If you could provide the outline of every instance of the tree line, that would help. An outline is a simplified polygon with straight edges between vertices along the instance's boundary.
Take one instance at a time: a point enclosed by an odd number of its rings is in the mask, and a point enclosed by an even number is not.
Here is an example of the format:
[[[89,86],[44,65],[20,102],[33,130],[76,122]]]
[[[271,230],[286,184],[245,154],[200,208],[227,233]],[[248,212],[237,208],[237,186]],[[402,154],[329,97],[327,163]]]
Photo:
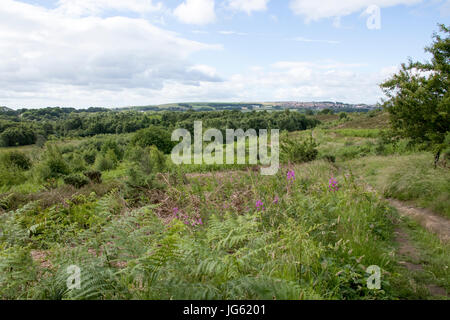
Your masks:
[[[23,109],[17,110],[0,110],[0,145],[6,147],[27,145],[44,142],[51,137],[58,139],[64,137],[88,137],[103,134],[119,134],[135,132],[153,126],[161,127],[168,131],[179,128],[183,128],[193,132],[194,121],[203,121],[204,128],[216,128],[223,131],[227,129],[277,129],[289,131],[305,130],[314,127],[321,122],[317,120],[308,118],[297,112],[284,111],[280,112],[250,112],[244,113],[237,110],[211,111],[194,111],[176,112],[172,111],[154,112],[120,111],[97,108],[93,108],[85,110],[79,110],[68,108],[47,108],[32,110]]]

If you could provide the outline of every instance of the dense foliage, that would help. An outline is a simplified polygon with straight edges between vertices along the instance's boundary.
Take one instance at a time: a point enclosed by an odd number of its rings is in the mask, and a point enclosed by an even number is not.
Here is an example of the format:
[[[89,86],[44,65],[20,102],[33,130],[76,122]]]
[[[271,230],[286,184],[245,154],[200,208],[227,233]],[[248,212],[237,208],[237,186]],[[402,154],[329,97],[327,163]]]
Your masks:
[[[392,126],[395,133],[403,137],[411,138],[413,142],[426,143],[429,149],[433,149],[436,153],[436,161],[438,161],[440,153],[445,148],[444,141],[450,130],[450,29],[442,24],[440,28],[443,35],[434,34],[434,43],[425,50],[433,55],[430,62],[423,63],[411,61],[407,64],[402,64],[401,70],[390,79],[381,85],[388,98],[384,105],[390,114]]]
[[[0,110],[0,143],[4,146],[12,146],[29,145],[47,139],[65,137],[84,137],[102,134],[111,134],[132,133],[153,126],[164,128],[165,132],[159,131],[163,136],[167,136],[174,128],[184,128],[193,132],[194,121],[203,121],[204,127],[215,128],[223,131],[227,129],[269,129],[273,128],[290,131],[303,130],[316,126],[320,121],[308,119],[302,114],[295,112],[251,112],[245,113],[238,111],[223,111],[201,112],[192,111],[184,112],[173,112],[169,111],[148,113],[133,111],[119,111],[100,109],[79,110],[55,108],[47,108],[45,109],[31,110],[21,109],[16,111],[8,110]],[[160,145],[161,149],[166,152],[168,147]]]
[[[263,176],[251,165],[174,165],[158,146],[153,133],[165,127],[152,126],[130,135],[106,135],[49,142],[41,148],[37,146],[0,150],[0,299],[353,299],[382,299],[424,296],[398,268],[392,240],[396,212],[376,195],[367,191],[363,182],[353,173],[360,165],[344,166],[345,160],[363,158],[377,154],[381,156],[412,152],[406,145],[377,139],[380,129],[317,129],[281,134],[281,168],[275,176]],[[382,289],[370,289],[366,286],[368,265],[378,265],[382,270]],[[417,181],[406,189],[396,175],[387,192],[392,195],[409,195],[421,188]],[[67,268],[71,265],[79,266],[81,273],[81,289],[69,289]],[[195,119],[185,114],[164,113],[158,121],[169,123],[189,123]],[[335,115],[335,126],[356,120],[366,121],[370,115],[350,115],[351,121]],[[271,115],[275,122],[298,115],[283,112]],[[446,270],[437,273],[440,283],[445,286]],[[212,115],[203,115],[210,125],[218,119]],[[445,203],[443,191],[436,196],[436,202]],[[250,114],[242,117],[241,124],[254,118]],[[445,185],[432,190],[445,190]],[[443,167],[440,174],[445,179]],[[378,114],[371,121],[377,121]]]

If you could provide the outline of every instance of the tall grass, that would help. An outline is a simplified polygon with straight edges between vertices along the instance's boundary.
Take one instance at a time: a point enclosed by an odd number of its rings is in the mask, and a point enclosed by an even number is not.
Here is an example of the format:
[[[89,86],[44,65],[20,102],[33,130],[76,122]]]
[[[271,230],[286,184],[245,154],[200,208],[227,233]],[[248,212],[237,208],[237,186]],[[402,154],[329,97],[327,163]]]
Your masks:
[[[447,168],[439,167],[434,170],[433,161],[433,155],[429,153],[418,153],[409,155],[380,157],[382,156],[377,156],[354,160],[348,163],[348,167],[351,167],[355,173],[359,173],[363,176],[386,197],[390,197],[405,201],[411,201],[420,206],[430,208],[434,211],[450,218],[450,186],[449,173]]]
[[[337,299],[360,299],[389,298],[395,296],[390,280],[393,263],[391,252],[392,223],[390,219],[393,211],[359,186],[351,176],[340,176],[332,165],[322,160],[289,168],[296,179],[286,179],[287,167],[273,177],[265,177],[252,173],[223,176],[221,180],[213,176],[199,176],[190,179],[189,183],[169,186],[167,195],[171,200],[159,206],[167,206],[167,210],[151,205],[136,209],[128,208],[121,192],[116,191],[99,199],[95,195],[74,197],[67,203],[68,207],[55,206],[44,210],[39,209],[39,203],[3,215],[0,224],[1,230],[10,230],[1,237],[0,265],[6,268],[21,265],[14,279],[0,278],[7,286],[1,286],[0,293],[5,298],[77,299]],[[78,265],[82,272],[82,288],[78,291],[68,291],[65,285],[65,268],[72,264]],[[374,263],[383,269],[383,290],[369,290],[366,285],[366,268]],[[339,190],[329,190],[328,181],[332,175],[339,182]],[[203,219],[200,225],[190,226],[189,218],[197,215]],[[13,246],[28,248],[22,255],[13,254]],[[39,252],[45,261],[30,258],[33,250]],[[171,213],[175,206],[180,214],[178,219]],[[20,262],[27,256],[30,269]],[[263,204],[264,209],[255,205],[258,200]]]

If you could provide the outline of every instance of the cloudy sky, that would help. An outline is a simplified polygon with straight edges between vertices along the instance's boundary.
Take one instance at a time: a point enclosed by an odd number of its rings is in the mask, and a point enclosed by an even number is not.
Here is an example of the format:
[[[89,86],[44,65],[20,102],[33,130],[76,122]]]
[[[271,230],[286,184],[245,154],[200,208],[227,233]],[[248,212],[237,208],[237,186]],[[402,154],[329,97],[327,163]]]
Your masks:
[[[94,106],[111,107],[197,101],[283,101],[288,100],[311,101],[327,100],[354,103],[377,103],[382,96],[378,84],[396,70],[397,66],[408,58],[425,59],[424,46],[430,43],[432,33],[437,30],[437,23],[450,23],[450,0],[176,0],[0,0],[0,105],[16,108],[21,107],[65,106],[78,108]],[[381,25],[375,20],[378,7]]]

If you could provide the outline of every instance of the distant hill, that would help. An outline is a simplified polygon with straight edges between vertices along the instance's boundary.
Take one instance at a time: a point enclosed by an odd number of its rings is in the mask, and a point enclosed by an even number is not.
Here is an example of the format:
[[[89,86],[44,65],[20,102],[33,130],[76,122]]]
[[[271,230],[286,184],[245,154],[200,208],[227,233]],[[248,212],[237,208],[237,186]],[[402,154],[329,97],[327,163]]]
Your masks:
[[[128,110],[145,112],[148,111],[211,111],[234,110],[246,112],[253,111],[278,111],[288,109],[303,112],[307,110],[319,111],[325,109],[330,109],[336,112],[367,112],[377,108],[375,105],[359,104],[351,104],[339,102],[331,102],[327,101],[319,102],[308,102],[286,101],[284,102],[197,102],[177,103],[157,105],[139,106],[132,106],[116,108],[104,108],[92,107],[85,109],[66,108],[58,107],[39,108],[37,113],[64,113],[76,113],[87,112],[92,113],[112,111],[124,111]],[[33,109],[22,108],[14,110],[4,106],[0,106],[0,113],[7,114],[5,113],[21,114]]]
[[[309,109],[316,110],[331,109],[337,111],[349,111],[347,112],[356,111],[369,111],[377,108],[377,105],[357,104],[351,104],[340,102],[332,102],[328,101],[316,102],[299,102],[293,101],[291,102],[275,102],[276,105],[291,109]]]
[[[348,112],[366,112],[378,108],[376,105],[358,104],[351,104],[340,102],[332,102],[328,101],[318,102],[308,102],[286,101],[284,102],[242,102],[238,103],[214,102],[200,102],[178,103],[158,105],[140,106],[135,106],[123,108],[119,108],[119,110],[159,111],[169,110],[170,111],[186,111],[190,110],[197,111],[226,110],[256,111],[269,110],[274,110],[295,109],[300,111],[307,110],[319,111],[325,109],[330,109],[339,112],[343,111]]]
[[[13,111],[13,110],[5,106],[0,106],[0,112],[4,112]]]

